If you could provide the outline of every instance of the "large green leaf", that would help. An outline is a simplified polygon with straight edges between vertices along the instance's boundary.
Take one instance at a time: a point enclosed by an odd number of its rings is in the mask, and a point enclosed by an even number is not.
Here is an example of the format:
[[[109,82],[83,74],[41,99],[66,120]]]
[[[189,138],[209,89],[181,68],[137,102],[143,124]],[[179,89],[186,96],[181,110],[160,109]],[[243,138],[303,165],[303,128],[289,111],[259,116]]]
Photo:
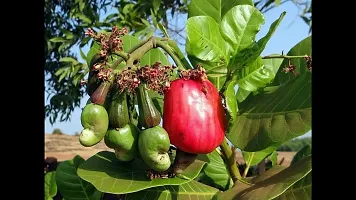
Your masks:
[[[140,65],[143,66],[147,65],[151,65],[157,62],[158,61],[160,61],[162,65],[170,65],[170,61],[169,63],[167,56],[161,51],[163,50],[157,49],[151,49],[141,58]]]
[[[273,145],[278,145],[288,140],[302,135],[311,130],[311,73],[305,73],[294,79],[290,82],[281,86],[272,88],[268,91],[260,93],[247,99],[239,104],[239,112],[235,121],[227,136],[228,139],[236,146],[242,150],[247,151],[259,151]]]
[[[220,31],[222,36],[225,40],[230,46],[232,50],[231,55],[232,56],[236,55],[238,51],[247,47],[255,41],[255,35],[259,32],[261,25],[265,22],[264,17],[262,13],[256,8],[252,6],[248,5],[238,5],[229,10],[223,18],[220,25]]]
[[[57,193],[57,189],[56,180],[55,178],[56,172],[54,171],[50,172],[47,172],[45,175],[45,200],[52,200],[53,198]]]
[[[220,193],[218,189],[208,186],[193,180],[187,183],[177,186],[167,185],[154,188],[151,188],[134,193],[127,194],[125,197],[126,200],[134,200],[138,199],[143,200],[156,200],[179,199],[198,199],[196,200],[216,199],[217,194]]]
[[[238,72],[237,76],[239,88],[241,88],[248,91],[255,91],[260,88],[267,85],[269,83],[274,79],[275,75],[275,71],[277,71],[274,67],[278,69],[279,67],[280,66],[269,65],[265,65],[262,59],[262,57],[258,57],[255,61],[249,64],[244,68],[239,71]]]
[[[277,198],[275,198],[279,200],[290,199],[307,200],[311,199],[312,179],[312,172],[309,173],[309,174],[297,182],[285,192]],[[296,153],[292,160],[291,165],[293,165],[299,161],[310,155],[311,155],[311,145],[307,144]]]
[[[253,6],[254,4],[252,0],[191,0],[189,4],[188,5],[188,18],[196,16],[209,16],[213,18],[219,24],[221,20],[225,14],[226,13],[233,7],[237,5],[249,5]]]
[[[278,71],[280,67],[283,60],[282,58],[270,59],[263,59],[262,64],[259,57],[255,62],[238,72],[239,80],[240,84],[251,89],[251,88],[255,88],[256,89],[252,91],[255,91],[260,88],[264,86],[265,84],[270,82],[274,78]],[[239,103],[240,103],[246,99],[251,92],[251,90],[247,90],[242,87],[238,87],[238,89],[236,93],[236,98]],[[260,63],[260,68],[258,68],[258,67]]]
[[[311,164],[312,157],[311,155],[286,168],[283,166],[276,165],[261,175],[254,178],[251,181],[253,185],[249,185],[242,183],[238,183],[232,188],[218,195],[218,199],[225,199],[254,200],[267,200],[275,198],[279,196],[294,184],[301,179],[306,176],[310,172],[312,167]]]
[[[187,31],[186,50],[187,54],[195,57],[204,61],[217,62],[223,59],[227,60],[227,53],[229,50],[229,48],[225,41],[222,37],[219,30],[219,26],[214,20],[214,19],[208,16],[194,16],[196,17],[188,18],[186,26]]]
[[[226,190],[232,187],[233,183],[230,179],[231,179],[228,171],[227,170],[223,160],[217,151],[214,151],[208,154],[200,154],[199,153],[198,158],[207,162],[202,171],[204,177],[201,177],[201,182],[213,186],[222,190]]]
[[[283,12],[278,19],[274,21],[271,25],[269,30],[267,34],[257,42],[252,43],[250,46],[243,49],[236,55],[232,57],[228,67],[234,70],[235,69],[240,69],[244,67],[246,65],[253,62],[260,56],[271,37],[277,28],[284,17],[286,13],[287,12]]]
[[[134,36],[130,35],[126,35],[122,37],[121,38],[123,42],[123,48],[124,52],[128,52],[131,48],[140,43],[140,39]]]
[[[311,129],[311,72],[307,70],[300,70],[300,75],[292,75],[294,78],[289,78],[289,82],[283,81],[281,85],[278,85],[281,74],[277,73],[273,82],[257,94],[248,96],[249,97],[239,104],[239,112],[233,126],[227,135],[228,139],[236,146],[245,151],[259,151],[273,145],[278,145],[288,140],[304,134]],[[305,52],[307,50],[301,51],[301,49],[310,49],[307,40],[304,40],[291,49],[290,55],[296,56],[296,53]],[[297,68],[307,68],[305,61],[298,63]],[[268,61],[273,65],[277,65],[279,61],[274,62]],[[300,51],[294,51],[297,46]],[[276,73],[277,67],[273,67]]]
[[[158,186],[173,185],[180,185],[189,182],[189,180],[183,179],[177,177],[164,179],[156,179],[150,180],[147,176],[145,170],[150,168],[141,160],[136,158],[133,162],[123,163],[118,161],[113,152],[101,151],[91,157],[78,168],[78,175],[83,179],[93,184],[98,190],[106,193],[119,194],[130,193]],[[199,173],[204,166],[205,162],[197,160],[192,164],[182,174],[191,179],[194,179]]]
[[[282,63],[284,59],[282,58],[275,58],[273,59],[263,59],[263,62],[264,64],[267,68],[272,69],[274,76],[275,77],[278,72],[282,70],[280,70],[281,64]],[[272,56],[277,54],[273,54],[270,56]]]
[[[311,43],[311,36],[308,36],[292,48],[287,54],[289,56],[302,56],[307,55],[311,56],[312,52]],[[286,73],[281,70],[282,68],[287,66],[288,64],[288,59],[284,59],[283,63],[281,64],[281,68],[277,73],[272,85],[280,85],[288,82],[292,80],[293,79],[298,77],[291,73]],[[300,58],[296,59],[291,59],[291,61],[290,61],[292,65],[295,65],[295,70],[297,73],[302,74],[306,73],[309,71],[306,64],[306,60],[303,58]],[[277,60],[275,59],[267,59],[270,60]]]
[[[248,166],[252,166],[256,165],[266,158],[269,155],[273,152],[279,147],[277,146],[271,146],[264,149],[260,151],[254,152],[252,152],[242,151],[242,154],[245,161],[245,162],[250,165]]]
[[[103,194],[103,193],[99,192],[95,187],[86,181],[81,179],[77,174],[78,166],[84,162],[84,159],[78,155],[71,160],[67,160],[59,164],[56,170],[56,181],[58,189],[62,196],[67,200],[75,200],[79,199],[92,200],[100,200]]]

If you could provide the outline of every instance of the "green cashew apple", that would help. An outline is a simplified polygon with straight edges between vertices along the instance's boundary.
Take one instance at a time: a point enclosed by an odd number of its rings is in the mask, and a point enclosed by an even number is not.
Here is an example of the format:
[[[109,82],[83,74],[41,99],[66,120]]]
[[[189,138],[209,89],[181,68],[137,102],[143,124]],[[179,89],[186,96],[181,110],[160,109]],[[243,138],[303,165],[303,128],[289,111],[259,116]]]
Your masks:
[[[139,122],[145,129],[150,128],[159,125],[161,121],[161,116],[159,112],[153,103],[152,99],[149,96],[148,91],[145,84],[141,84],[137,89],[137,99],[139,111]]]
[[[150,168],[159,172],[165,171],[169,168],[171,164],[170,157],[168,153],[170,146],[170,142],[168,134],[162,127],[158,126],[153,127],[148,129],[144,129],[139,136],[138,145],[140,155],[143,160]]]
[[[103,106],[91,103],[86,105],[82,111],[81,116],[81,123],[84,129],[81,132],[79,139],[80,144],[86,147],[90,147],[93,146],[101,141],[104,137],[108,129],[109,124],[109,120],[107,111],[106,110]]]
[[[130,122],[129,113],[127,102],[127,96],[125,92],[120,92],[118,89],[113,96],[112,95],[111,104],[108,111],[109,117],[109,123],[111,127],[116,128],[121,128]]]
[[[126,124],[123,128],[110,128],[107,132],[104,138],[104,141],[107,146],[115,150],[115,154],[118,160],[123,161],[130,161],[132,160],[139,155],[138,148],[139,129],[134,125],[129,123],[130,124]]]

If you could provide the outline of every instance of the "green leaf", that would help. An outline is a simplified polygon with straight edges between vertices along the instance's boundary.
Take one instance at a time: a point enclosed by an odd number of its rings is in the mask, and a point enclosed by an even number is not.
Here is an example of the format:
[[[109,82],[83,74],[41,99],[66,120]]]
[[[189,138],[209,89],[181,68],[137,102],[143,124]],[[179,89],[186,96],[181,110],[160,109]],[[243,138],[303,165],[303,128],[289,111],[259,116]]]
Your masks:
[[[294,199],[307,200],[311,199],[312,179],[312,172],[309,173],[309,174],[297,182],[290,188],[285,192],[283,194],[276,198],[276,200],[289,199],[293,198]],[[310,155],[311,155],[311,147],[308,143],[296,153],[292,160],[291,165],[293,165],[297,163]]]
[[[157,23],[157,27],[164,33],[165,37],[169,38],[168,32],[164,26],[160,23]]]
[[[82,50],[83,49],[79,48],[80,52],[81,58],[86,61],[86,56]]]
[[[94,186],[87,182],[81,179],[77,174],[77,170],[79,165],[81,165],[84,161],[84,159],[78,155],[71,160],[68,160],[63,162],[58,165],[56,172],[56,181],[58,189],[62,196],[67,200],[85,199],[88,200],[101,200],[102,193],[96,190]]]
[[[188,5],[188,19],[195,16],[208,16],[215,20],[218,23],[220,23],[221,17],[221,0],[191,0],[191,1]]]
[[[239,112],[234,124],[227,135],[227,138],[237,147],[245,151],[259,151],[268,147],[268,146],[280,144],[288,140],[304,134],[311,129],[311,73],[306,73],[299,76],[288,83],[277,87],[273,87],[270,91],[262,92],[254,96],[252,96],[239,104]]]
[[[186,26],[187,31],[187,35],[186,48],[187,54],[195,57],[204,61],[217,62],[223,59],[227,60],[227,53],[229,49],[225,42],[220,33],[218,24],[211,17],[205,16],[194,16],[196,17],[188,18]]]
[[[226,167],[223,160],[217,151],[214,151],[208,154],[199,154],[198,157],[201,160],[207,161],[208,162],[204,167],[202,171],[204,174],[201,180],[198,180],[201,182],[213,186],[222,190],[226,190],[232,187],[233,184],[231,180],[230,182],[230,177],[229,173],[226,169]]]
[[[289,188],[298,181],[310,173],[312,168],[311,163],[312,158],[311,155],[297,163],[286,168],[282,166],[277,165],[268,170],[261,175],[252,179],[251,181],[253,185],[249,185],[242,183],[237,184],[232,188],[218,195],[218,199],[231,199],[248,200],[252,199],[257,200],[269,200],[277,197],[287,190]]]
[[[63,72],[60,76],[58,80],[58,82],[62,82],[60,81],[64,79],[62,78],[65,78],[67,75],[69,71],[70,70],[67,70]]]
[[[232,49],[231,56],[235,56],[240,50],[246,48],[255,41],[256,34],[259,32],[261,26],[265,20],[263,14],[256,8],[252,6],[248,5],[238,5],[229,10],[223,18],[220,25],[220,31],[222,36]]]
[[[253,6],[254,5],[252,0],[191,0],[191,1],[188,5],[188,18],[196,16],[209,16],[213,18],[219,24],[221,20],[224,15],[233,7],[237,5],[243,5],[245,4]]]
[[[65,42],[68,40],[62,37],[54,37],[56,38],[52,38],[48,41],[55,43],[60,42]]]
[[[304,159],[303,158],[312,154],[311,149],[311,145],[309,144],[307,144],[299,150],[297,152],[294,156],[291,162],[291,166],[292,165],[300,160]]]
[[[77,12],[74,16],[81,20],[86,24],[90,24],[93,22],[89,19],[91,18],[89,18],[83,14],[78,12],[78,14]]]
[[[243,89],[243,88],[238,87],[236,94],[236,98],[239,103],[243,102],[249,95],[251,92]]]
[[[244,159],[246,163],[249,163],[249,166],[253,166],[258,164],[259,163],[263,160],[267,158],[267,156],[271,154],[273,152],[279,147],[277,146],[271,146],[264,149],[260,151],[254,152],[241,151]]]
[[[247,5],[254,6],[254,1],[252,0],[221,0],[221,18],[223,18],[230,9],[238,5]]]
[[[140,39],[137,38],[137,37],[130,35],[126,35],[122,37],[121,38],[123,42],[123,48],[124,52],[127,52],[136,45],[140,43]]]
[[[269,65],[265,65],[262,59],[262,57],[258,57],[254,62],[249,64],[244,68],[237,72],[237,76],[239,88],[241,88],[247,91],[251,91],[251,92],[263,87],[270,83],[274,78],[275,76],[275,72],[278,70],[279,66]],[[272,68],[275,67],[277,68],[277,70]]]
[[[277,161],[278,155],[277,151],[274,151],[269,157],[270,161],[271,159],[272,165],[273,166],[277,165]]]
[[[57,192],[56,177],[55,179],[56,172],[54,171],[50,172],[47,172],[45,175],[45,200],[52,200],[52,199],[57,193]]]
[[[159,61],[161,62],[161,65],[170,65],[170,61],[169,63],[167,56],[163,53],[161,49],[151,49],[141,58],[140,63],[141,66],[149,65],[150,66]]]
[[[279,6],[280,4],[280,0],[275,0],[274,2],[276,6]]]
[[[255,61],[261,54],[269,40],[277,28],[284,17],[286,13],[287,12],[283,12],[278,19],[274,21],[271,25],[269,30],[267,34],[257,42],[252,43],[249,47],[245,48],[238,53],[237,55],[232,57],[228,67],[232,69],[240,69],[245,66],[245,65]]]
[[[177,186],[167,185],[154,188],[151,188],[134,193],[127,194],[125,199],[130,200],[140,199],[141,200],[157,200],[180,199],[198,199],[196,200],[216,199],[216,195],[220,192],[218,189],[208,186],[193,180],[187,183]]]
[[[282,63],[284,59],[282,58],[274,58],[272,59],[263,59],[263,62],[264,64],[267,68],[272,69],[274,76],[275,77],[278,72],[279,68],[280,70],[281,63]],[[273,55],[269,55],[272,56],[277,54],[271,54]]]
[[[65,35],[67,40],[68,39],[73,39],[74,36],[73,33],[65,29],[60,28],[60,29]]]
[[[228,112],[228,127],[227,131],[231,127],[233,122],[235,121],[237,112],[238,111],[238,107],[235,95],[235,86],[237,85],[237,81],[235,80],[229,81],[226,91],[224,92],[226,108]]]
[[[307,55],[311,56],[312,51],[311,44],[311,36],[308,36],[292,48],[287,54],[289,56],[300,56]],[[288,65],[288,59],[284,59],[282,65],[281,63],[281,68],[277,73],[275,79],[272,84],[273,85],[281,85],[286,83],[298,77],[299,76],[296,76],[291,73],[286,73],[281,70],[284,67]],[[298,59],[291,59],[291,64],[296,66],[294,67],[296,67],[295,71],[300,74],[309,73],[309,71],[307,68],[306,62],[304,58],[300,58]]]
[[[78,175],[83,179],[93,184],[98,190],[106,193],[117,194],[131,193],[150,188],[159,186],[172,185],[180,185],[189,182],[189,180],[183,179],[177,177],[164,179],[156,179],[150,180],[147,176],[145,170],[150,169],[142,160],[136,159],[134,161],[126,163],[120,163],[113,152],[101,151],[90,158],[78,167]],[[192,164],[182,174],[190,179],[194,179],[199,173],[204,166],[205,162],[197,160]]]
[[[78,61],[75,59],[71,57],[62,57],[62,59],[61,57],[59,61],[62,62],[69,62],[75,65],[76,64],[78,64]]]
[[[307,68],[305,60],[295,59],[300,61],[295,63],[300,75],[287,75],[277,72],[274,81],[260,92],[254,96],[250,96],[239,104],[239,112],[233,126],[227,135],[228,139],[236,146],[242,150],[247,151],[258,151],[267,148],[268,146],[280,144],[288,140],[304,134],[311,129],[311,73]],[[299,55],[299,53],[308,53],[306,49],[311,49],[308,37],[291,49],[288,55],[293,56]],[[272,64],[278,66],[278,61]]]

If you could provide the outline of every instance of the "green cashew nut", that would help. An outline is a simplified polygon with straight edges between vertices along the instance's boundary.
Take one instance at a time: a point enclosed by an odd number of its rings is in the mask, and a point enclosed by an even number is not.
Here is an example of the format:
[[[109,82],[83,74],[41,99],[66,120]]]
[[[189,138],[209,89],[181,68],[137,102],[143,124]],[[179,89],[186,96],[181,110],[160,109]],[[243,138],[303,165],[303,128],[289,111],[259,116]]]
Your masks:
[[[165,171],[170,167],[171,163],[170,158],[168,153],[170,146],[170,142],[168,134],[161,126],[156,126],[148,129],[144,129],[141,133],[139,137],[138,144],[139,152],[144,162],[152,169],[160,172]]]
[[[104,141],[107,146],[115,150],[115,154],[118,160],[123,161],[130,161],[134,159],[139,154],[138,150],[138,146],[139,130],[135,125],[129,123],[122,128],[113,129],[109,129],[106,134],[104,138]]]
[[[79,142],[85,147],[89,147],[93,146],[101,141],[104,137],[107,131],[109,125],[109,121],[108,114],[106,110],[103,106],[91,103],[85,106],[81,114],[81,123],[84,129],[82,131],[79,138]]]

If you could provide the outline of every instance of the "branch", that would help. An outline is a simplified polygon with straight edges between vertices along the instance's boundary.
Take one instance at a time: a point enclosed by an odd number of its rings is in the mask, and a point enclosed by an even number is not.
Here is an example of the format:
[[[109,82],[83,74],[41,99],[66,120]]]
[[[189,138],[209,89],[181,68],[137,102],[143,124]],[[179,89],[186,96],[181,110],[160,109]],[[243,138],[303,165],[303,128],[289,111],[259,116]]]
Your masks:
[[[129,58],[130,57],[132,56],[130,54],[137,50],[139,48],[147,43],[152,38],[148,38],[150,39],[147,39],[143,41],[142,41],[138,44],[133,47],[127,52]],[[124,60],[122,57],[119,57],[117,61],[113,63],[112,67],[111,65],[112,69],[116,69],[120,63]]]
[[[170,47],[162,41],[161,40],[157,40],[156,43],[157,47],[160,47],[161,48],[169,54],[176,64],[179,70],[183,70],[185,69],[182,63],[176,54],[172,51]]]
[[[242,179],[241,175],[237,166],[236,160],[235,158],[235,154],[231,149],[227,142],[226,138],[224,138],[224,140],[220,146],[221,147],[221,151],[223,155],[226,159],[225,161],[227,165],[228,170],[232,179],[234,183],[237,181]]]

